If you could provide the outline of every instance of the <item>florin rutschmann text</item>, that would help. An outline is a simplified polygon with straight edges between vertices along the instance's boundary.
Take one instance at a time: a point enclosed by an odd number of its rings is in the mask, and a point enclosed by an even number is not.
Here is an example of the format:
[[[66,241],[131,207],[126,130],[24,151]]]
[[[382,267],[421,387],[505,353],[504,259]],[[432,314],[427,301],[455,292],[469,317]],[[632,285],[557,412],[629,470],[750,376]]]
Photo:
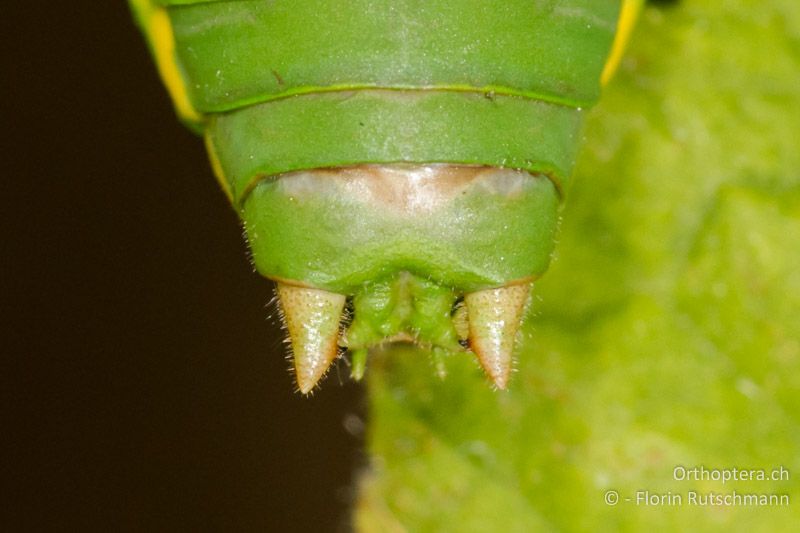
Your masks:
[[[724,490],[709,490],[708,483],[719,483],[723,485],[732,482],[743,482],[748,483],[757,482],[782,483],[790,481],[790,471],[783,466],[771,468],[744,468],[740,467],[722,468],[711,468],[701,465],[689,467],[677,464],[672,471],[672,480],[678,482],[689,482],[693,485],[701,485],[703,489],[693,486],[687,490],[665,490],[639,489],[627,494],[612,489],[605,492],[604,500],[607,505],[615,506],[619,503],[650,507],[707,506],[733,507],[750,506],[765,506],[784,507],[790,505],[790,496],[787,492],[755,490],[751,488],[745,489],[741,488]]]

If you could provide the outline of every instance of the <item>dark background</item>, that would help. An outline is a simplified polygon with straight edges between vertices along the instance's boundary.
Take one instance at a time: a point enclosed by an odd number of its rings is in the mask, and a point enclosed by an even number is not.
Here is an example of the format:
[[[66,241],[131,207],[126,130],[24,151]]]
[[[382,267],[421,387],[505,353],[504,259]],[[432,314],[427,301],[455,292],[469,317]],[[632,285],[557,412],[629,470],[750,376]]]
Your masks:
[[[10,531],[346,531],[355,478],[363,467],[361,426],[364,414],[363,390],[334,371],[312,399],[294,393],[272,299],[272,284],[251,271],[237,218],[212,176],[202,142],[179,124],[124,1],[100,0],[92,2],[6,2],[1,15],[2,93],[2,238],[0,252],[0,302],[2,331],[0,385],[2,396],[0,530]]]

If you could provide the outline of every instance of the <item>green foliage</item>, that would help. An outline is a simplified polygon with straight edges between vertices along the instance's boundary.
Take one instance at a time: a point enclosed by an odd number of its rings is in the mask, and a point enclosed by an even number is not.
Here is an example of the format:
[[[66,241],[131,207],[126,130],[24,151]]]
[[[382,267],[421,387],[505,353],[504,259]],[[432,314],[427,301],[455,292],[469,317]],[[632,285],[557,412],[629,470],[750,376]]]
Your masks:
[[[437,380],[424,353],[400,348],[373,360],[369,374],[371,471],[363,477],[356,522],[363,531],[598,531],[677,530],[787,531],[800,522],[800,177],[800,7],[794,0],[713,0],[646,9],[621,70],[588,122],[587,141],[566,207],[555,263],[535,289],[538,299],[523,331],[524,340],[510,392],[492,392],[474,361],[464,357],[448,360],[449,377]],[[788,481],[680,481],[672,478],[675,465],[709,468],[784,468],[792,475]],[[689,491],[789,494],[792,504],[783,507],[693,506],[686,501]],[[635,504],[636,490],[683,495],[682,505],[651,507]],[[607,490],[617,490],[623,500],[611,507],[603,500]]]

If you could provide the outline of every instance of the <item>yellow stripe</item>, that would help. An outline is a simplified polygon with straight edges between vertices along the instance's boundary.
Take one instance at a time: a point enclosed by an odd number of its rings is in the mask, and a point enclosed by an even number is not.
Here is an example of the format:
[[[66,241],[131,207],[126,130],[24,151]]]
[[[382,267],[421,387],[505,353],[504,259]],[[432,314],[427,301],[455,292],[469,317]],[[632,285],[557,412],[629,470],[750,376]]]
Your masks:
[[[233,203],[233,195],[230,184],[225,176],[224,171],[218,156],[210,133],[212,129],[210,126],[205,132],[204,138],[207,151],[214,174],[219,184],[231,203]]]
[[[156,6],[154,0],[131,0],[132,5],[149,40],[160,76],[170,95],[178,113],[183,119],[193,122],[200,122],[203,118],[194,107],[189,98],[187,88],[177,62],[175,50],[175,41],[171,21],[165,7]]]
[[[601,77],[601,84],[606,85],[614,75],[620,63],[638,17],[642,7],[644,0],[623,0],[623,4],[614,41],[611,52],[604,67]]]

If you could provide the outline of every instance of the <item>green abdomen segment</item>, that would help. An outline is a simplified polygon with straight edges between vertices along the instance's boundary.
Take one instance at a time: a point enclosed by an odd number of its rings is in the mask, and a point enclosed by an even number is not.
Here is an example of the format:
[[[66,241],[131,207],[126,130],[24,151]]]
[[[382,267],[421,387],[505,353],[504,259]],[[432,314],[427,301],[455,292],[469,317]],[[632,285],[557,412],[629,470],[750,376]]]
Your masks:
[[[619,8],[619,0],[444,0],[339,0],[320,2],[289,0],[259,0],[217,1],[167,0],[156,3],[168,6],[177,44],[177,58],[186,77],[191,100],[200,112],[219,112],[290,95],[332,90],[383,88],[437,88],[445,90],[492,91],[578,107],[591,105],[599,95],[599,78],[614,35]]]
[[[531,273],[544,271],[549,263],[559,201],[557,191],[547,178],[509,169],[447,165],[391,165],[381,164],[323,170],[300,171],[260,182],[243,205],[250,245],[260,261],[259,268],[277,280],[316,287],[343,294],[356,294],[359,288],[377,280],[385,280],[403,271],[454,289],[468,292],[516,281],[530,281]],[[291,253],[271,254],[269,250],[283,250]]]

